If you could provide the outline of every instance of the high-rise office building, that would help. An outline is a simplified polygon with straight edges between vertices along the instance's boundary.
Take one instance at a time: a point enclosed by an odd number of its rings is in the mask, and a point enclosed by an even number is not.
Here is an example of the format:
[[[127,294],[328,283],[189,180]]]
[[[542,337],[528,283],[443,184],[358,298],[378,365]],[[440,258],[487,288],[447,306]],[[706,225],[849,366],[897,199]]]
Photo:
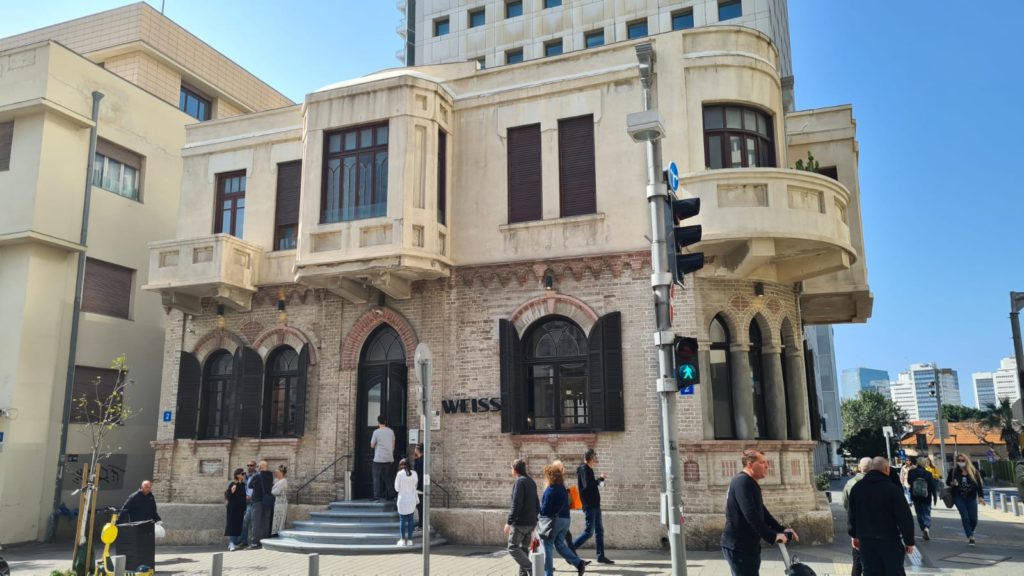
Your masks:
[[[1020,389],[1015,357],[1003,357],[1000,362],[1000,368],[993,373],[994,386],[996,398],[1000,400],[1004,398],[1008,398],[1012,404],[1020,399]]]
[[[874,390],[888,396],[890,382],[889,373],[883,370],[861,367],[843,370],[841,376],[841,390],[843,399],[854,399],[862,390]]]
[[[842,457],[838,455],[838,448],[844,437],[840,407],[841,402],[835,362],[834,333],[831,325],[805,327],[805,338],[813,359],[813,372],[815,380],[820,418],[820,438],[825,446],[824,453],[826,466],[842,465]]]
[[[983,409],[990,404],[995,404],[997,399],[994,376],[992,372],[977,372],[972,374],[972,379],[974,387],[974,394],[975,406],[980,409]]]
[[[938,409],[938,387],[941,387],[942,402],[946,405],[962,405],[957,371],[949,368],[939,368],[934,363],[911,364],[908,370],[900,372],[897,379],[891,390],[891,397],[894,402],[906,411],[912,420],[932,420],[936,418]]]

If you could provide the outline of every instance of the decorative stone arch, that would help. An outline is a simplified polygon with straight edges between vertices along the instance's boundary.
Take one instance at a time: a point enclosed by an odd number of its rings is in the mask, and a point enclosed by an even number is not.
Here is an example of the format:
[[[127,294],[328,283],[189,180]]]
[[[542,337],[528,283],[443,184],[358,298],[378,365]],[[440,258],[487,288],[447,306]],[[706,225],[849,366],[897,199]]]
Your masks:
[[[529,300],[517,308],[511,315],[509,320],[515,327],[519,334],[524,334],[531,324],[544,317],[552,315],[558,315],[563,316],[571,320],[581,328],[585,334],[589,334],[599,317],[597,313],[583,301],[570,296],[549,292],[542,296]]]
[[[711,342],[710,329],[711,324],[716,317],[720,318],[723,322],[730,335],[730,342],[734,344],[738,341],[738,334],[742,333],[739,328],[737,321],[733,314],[726,310],[721,310],[707,316],[701,328],[701,331],[698,337],[709,343]]]
[[[788,348],[797,349],[802,348],[801,339],[797,337],[797,333],[794,329],[793,324],[787,316],[782,319],[780,326],[780,343]]]
[[[342,343],[341,358],[341,370],[354,370],[357,366],[360,352],[367,339],[377,327],[383,324],[388,324],[397,332],[404,346],[407,366],[413,369],[415,356],[414,352],[419,340],[411,324],[403,315],[392,309],[385,307],[374,307],[360,317],[349,331]]]
[[[281,346],[287,345],[293,348],[296,352],[300,352],[304,346],[308,346],[309,358],[309,366],[315,366],[318,362],[318,355],[316,347],[306,334],[296,328],[285,325],[278,325],[265,331],[254,340],[252,347],[260,356],[265,365],[271,352]]]
[[[212,353],[218,350],[223,349],[234,355],[238,349],[246,346],[244,339],[238,335],[223,329],[215,329],[199,339],[193,348],[192,353],[199,361],[200,365],[204,365],[207,357]]]
[[[771,322],[759,311],[751,317],[750,322],[756,322],[761,332],[762,340],[762,348],[766,349],[772,347],[779,347],[779,340],[774,329]],[[749,339],[749,321],[746,325],[748,329],[741,332],[739,340],[750,344]]]

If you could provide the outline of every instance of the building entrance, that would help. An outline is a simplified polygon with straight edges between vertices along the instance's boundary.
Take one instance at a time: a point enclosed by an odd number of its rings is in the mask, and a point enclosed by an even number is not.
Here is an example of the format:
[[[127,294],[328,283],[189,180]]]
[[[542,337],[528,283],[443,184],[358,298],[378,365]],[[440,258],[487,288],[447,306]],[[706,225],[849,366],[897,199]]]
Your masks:
[[[370,448],[371,436],[378,427],[378,416],[383,415],[388,426],[394,431],[396,438],[393,464],[387,478],[387,484],[391,492],[398,462],[407,453],[407,398],[408,388],[405,352],[397,332],[391,326],[384,324],[371,335],[361,353],[358,371],[358,398],[357,402],[355,463],[353,471],[353,499],[373,498],[372,473],[374,450]]]

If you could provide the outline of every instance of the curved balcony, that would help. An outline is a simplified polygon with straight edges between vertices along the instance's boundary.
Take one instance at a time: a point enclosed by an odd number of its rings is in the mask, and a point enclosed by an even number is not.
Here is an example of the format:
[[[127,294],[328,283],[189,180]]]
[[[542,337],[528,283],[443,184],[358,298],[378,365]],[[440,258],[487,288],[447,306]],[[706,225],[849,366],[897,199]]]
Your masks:
[[[851,243],[847,212],[851,194],[842,184],[819,174],[789,169],[764,168],[713,170],[683,175],[681,185],[688,193],[701,199],[700,222],[703,226],[702,242],[696,248],[705,253],[709,271],[713,276],[738,278],[763,278],[785,283],[796,282],[849,268],[859,257]]]
[[[150,244],[149,282],[142,289],[160,292],[165,306],[172,307],[194,314],[202,313],[201,299],[205,297],[213,298],[218,303],[235,310],[250,310],[251,298],[256,291],[258,268],[264,251],[259,247],[227,234],[216,234],[205,237],[154,242]]]

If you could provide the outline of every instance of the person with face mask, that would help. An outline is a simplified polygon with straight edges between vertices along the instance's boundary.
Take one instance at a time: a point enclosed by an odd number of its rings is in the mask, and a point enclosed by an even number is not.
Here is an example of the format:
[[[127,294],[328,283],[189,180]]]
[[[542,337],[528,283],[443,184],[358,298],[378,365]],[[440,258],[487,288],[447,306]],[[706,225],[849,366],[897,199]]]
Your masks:
[[[969,545],[974,546],[975,542],[974,534],[978,521],[978,504],[984,504],[983,482],[981,476],[967,457],[962,454],[956,454],[955,465],[949,472],[946,479],[946,484],[951,487],[955,505],[960,515],[965,535],[968,539]]]

